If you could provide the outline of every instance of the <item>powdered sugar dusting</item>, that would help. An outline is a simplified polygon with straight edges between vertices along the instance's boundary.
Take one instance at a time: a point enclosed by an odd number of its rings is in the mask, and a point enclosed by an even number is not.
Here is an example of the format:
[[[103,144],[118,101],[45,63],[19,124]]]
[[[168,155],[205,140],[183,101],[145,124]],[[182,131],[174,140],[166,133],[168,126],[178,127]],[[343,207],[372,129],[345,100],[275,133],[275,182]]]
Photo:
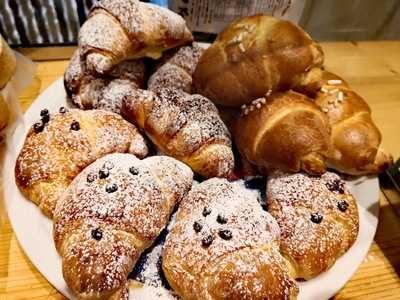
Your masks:
[[[290,290],[295,286],[294,280],[289,277],[284,260],[278,253],[280,231],[278,225],[269,213],[262,210],[257,200],[258,193],[245,188],[242,181],[231,183],[224,179],[213,178],[193,187],[191,191],[183,201],[178,211],[177,222],[167,239],[164,250],[163,259],[164,266],[176,286],[182,287],[180,291],[185,290],[195,296],[197,291],[201,299],[207,298],[202,289],[211,287],[205,286],[202,277],[206,274],[212,274],[220,269],[227,271],[224,266],[225,262],[233,264],[240,262],[232,258],[244,251],[249,251],[248,255],[255,255],[259,250],[272,248],[264,253],[270,258],[263,260],[271,267],[278,265],[280,270],[276,272],[276,277],[282,275],[282,283],[281,295],[290,294]],[[248,294],[247,286],[238,283],[234,286],[228,285],[232,295],[244,295],[255,298],[255,294]],[[240,271],[244,277],[246,273],[257,274],[256,266],[247,266],[241,264],[231,272]],[[220,232],[224,230],[229,230],[231,238],[223,238]],[[212,242],[205,246],[204,239],[210,235]],[[235,277],[235,273],[228,273],[232,275],[225,274],[226,278]],[[200,228],[195,229],[195,221],[199,224]],[[273,257],[268,255],[269,251],[274,252]],[[218,275],[214,275],[215,280],[218,281]],[[253,288],[260,291],[257,286]]]
[[[169,88],[165,88],[155,92],[138,90],[132,91],[132,96],[124,99],[123,109],[122,112],[126,118],[135,122],[140,126],[144,128],[147,134],[162,151],[179,159],[191,164],[190,158],[198,149],[212,145],[216,146],[218,144],[227,146],[229,149],[222,147],[224,152],[220,152],[218,156],[220,160],[227,160],[227,165],[221,164],[222,170],[226,170],[226,166],[233,169],[233,155],[230,149],[231,145],[230,134],[225,125],[220,118],[217,109],[213,103],[200,95],[190,95],[180,90]],[[216,170],[208,174],[214,174],[214,176],[226,176],[229,172],[222,174]],[[217,167],[209,164],[210,169]],[[198,166],[194,171],[201,171]],[[147,111],[143,117],[143,110]],[[144,124],[141,123],[144,118]]]
[[[297,264],[297,276],[301,278],[310,278],[330,267],[338,257],[344,253],[353,243],[358,233],[358,215],[356,203],[345,184],[338,175],[328,172],[319,177],[313,177],[302,173],[294,174],[289,174],[278,171],[268,179],[267,190],[267,195],[269,211],[276,219],[280,226],[282,234],[281,250]],[[318,222],[312,220],[312,215],[317,213],[322,217],[322,221]],[[348,206],[344,211],[340,210],[339,206],[342,201],[346,202]],[[337,190],[332,189],[336,186]]]
[[[166,52],[157,64],[155,71],[148,81],[148,86],[149,90],[155,91],[161,88],[167,87],[180,89],[190,94],[192,90],[192,76],[200,57],[204,50],[197,43],[193,43],[192,45],[180,47]]]
[[[96,3],[93,7],[88,19],[83,25],[80,31],[79,38],[79,45],[82,50],[82,54],[88,65],[89,69],[94,70],[101,74],[107,73],[112,67],[121,61],[130,58],[139,58],[147,55],[151,56],[151,51],[161,51],[192,41],[192,36],[185,23],[184,19],[177,14],[171,11],[155,5],[140,2],[136,0],[104,0]]]
[[[209,263],[222,255],[243,247],[253,247],[253,246],[279,240],[279,227],[273,218],[266,212],[262,210],[257,200],[257,193],[247,189],[240,183],[230,183],[224,179],[213,178],[194,186],[179,208],[176,227],[183,230],[175,230],[167,237],[166,247],[173,247],[175,254],[180,256],[183,260],[187,254],[190,258],[195,260],[198,265],[194,266],[193,273],[199,272]],[[213,235],[215,239],[211,246],[206,251],[201,245],[201,238],[209,234]],[[218,238],[218,229],[226,229],[232,230],[232,239],[228,241]],[[203,226],[201,233],[197,234],[193,229],[193,222],[199,220]],[[217,222],[217,215],[222,215],[227,219],[227,223],[222,225]],[[204,207],[210,208],[211,212],[206,218],[202,215]],[[192,254],[196,251],[196,255]]]
[[[191,178],[184,177],[191,174],[181,168],[188,168],[176,161],[174,166],[172,158],[164,157],[154,157],[157,163],[140,160],[129,154],[111,154],[96,161],[79,174],[72,183],[57,206],[54,219],[54,237],[57,248],[63,258],[63,266],[70,269],[71,276],[65,279],[70,287],[74,288],[72,281],[78,281],[83,288],[84,292],[106,292],[122,285],[126,280],[141,252],[152,243],[166,225],[173,208],[183,194],[190,188]],[[169,182],[158,175],[160,173],[170,174],[176,178],[176,184],[169,187]],[[93,235],[93,230],[101,230],[101,236],[97,239]],[[117,186],[110,191],[112,185]],[[85,281],[90,284],[85,287]],[[106,176],[101,172],[108,172]]]
[[[27,197],[39,205],[46,214],[52,215],[57,199],[79,172],[97,158],[111,152],[128,152],[133,140],[140,144],[145,142],[134,138],[139,134],[135,127],[124,120],[118,115],[104,111],[83,111],[76,109],[72,109],[63,114],[59,113],[51,114],[49,123],[46,124],[42,132],[36,133],[32,128],[28,133],[23,147],[16,162],[16,180],[19,187]],[[71,130],[71,124],[75,121],[79,123],[79,130]]]
[[[130,60],[124,61],[112,68],[109,74],[103,75],[98,74],[95,76],[87,69],[84,62],[80,58],[79,48],[74,54],[66,71],[64,77],[64,82],[67,93],[71,97],[73,102],[79,107],[83,109],[103,109],[118,113],[120,113],[122,95],[130,88],[141,88],[144,86],[145,74],[145,68],[143,60]]]

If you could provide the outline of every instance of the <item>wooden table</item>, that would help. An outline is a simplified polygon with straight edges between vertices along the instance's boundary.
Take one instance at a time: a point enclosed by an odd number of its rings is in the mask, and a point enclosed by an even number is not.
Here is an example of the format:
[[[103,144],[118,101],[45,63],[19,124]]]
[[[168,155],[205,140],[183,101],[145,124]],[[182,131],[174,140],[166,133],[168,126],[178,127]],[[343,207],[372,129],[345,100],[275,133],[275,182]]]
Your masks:
[[[373,118],[383,134],[383,146],[397,159],[400,153],[400,41],[393,42],[363,42],[323,43],[323,47],[326,54],[326,68],[341,75],[367,100],[373,111]],[[380,199],[380,216],[378,229],[373,243],[364,261],[352,278],[334,299],[400,299],[400,220],[382,193]],[[0,299],[64,299],[61,295],[57,292],[35,268],[23,253],[17,241],[3,207],[0,208]],[[63,61],[47,61],[39,62],[37,72],[33,83],[23,94],[20,98],[23,110],[27,109],[37,96],[56,79],[61,76],[68,62]]]

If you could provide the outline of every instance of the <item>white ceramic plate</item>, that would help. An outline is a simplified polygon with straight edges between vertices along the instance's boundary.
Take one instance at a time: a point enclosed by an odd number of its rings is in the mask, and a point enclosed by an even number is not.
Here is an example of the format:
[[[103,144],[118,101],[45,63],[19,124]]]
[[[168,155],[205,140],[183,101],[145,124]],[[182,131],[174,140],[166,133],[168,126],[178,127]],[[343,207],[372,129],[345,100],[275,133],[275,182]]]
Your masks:
[[[52,112],[57,111],[60,106],[68,106],[62,80],[60,78],[41,94],[26,113],[23,119],[8,142],[8,152],[5,159],[4,172],[5,185],[4,186],[7,211],[15,233],[20,244],[31,261],[49,282],[64,295],[69,298],[73,298],[70,291],[64,282],[61,270],[61,261],[54,246],[52,236],[52,222],[46,218],[34,204],[26,199],[19,191],[14,181],[14,167],[17,156],[30,126],[39,119],[40,109],[47,108]],[[340,290],[343,285],[347,282],[363,260],[372,242],[377,227],[379,207],[379,187],[377,179],[364,177],[348,182],[353,194],[358,201],[360,218],[360,232],[354,245],[344,256],[340,258],[330,270],[309,281],[300,284],[300,290],[299,299],[315,300],[328,299]],[[143,289],[132,288],[130,292],[136,295],[138,299],[154,299],[157,292],[153,288]]]

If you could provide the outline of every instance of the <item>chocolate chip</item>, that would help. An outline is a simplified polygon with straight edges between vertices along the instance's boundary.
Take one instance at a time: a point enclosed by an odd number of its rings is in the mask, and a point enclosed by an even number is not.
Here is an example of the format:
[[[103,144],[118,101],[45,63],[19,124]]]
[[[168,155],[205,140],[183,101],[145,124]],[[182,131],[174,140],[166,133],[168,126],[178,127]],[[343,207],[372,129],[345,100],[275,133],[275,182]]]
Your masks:
[[[219,231],[219,235],[222,239],[226,240],[230,240],[232,237],[232,232],[228,229],[224,229]]]
[[[44,126],[45,126],[43,122],[40,121],[40,122],[35,123],[33,126],[33,128],[36,134],[37,133],[42,132],[44,130]]]
[[[323,217],[320,213],[316,212],[318,213],[312,213],[311,216],[311,221],[314,223],[318,224],[322,222],[323,218]]]
[[[71,130],[77,131],[80,130],[80,125],[78,121],[74,120],[73,120],[71,124]]]
[[[338,206],[337,204],[338,209],[342,212],[344,212],[348,209],[349,205],[346,201],[343,200],[343,201],[338,202]]]
[[[129,168],[129,172],[133,175],[134,175],[134,176],[139,174],[139,170],[135,167],[134,168],[133,166]]]
[[[40,116],[42,117],[50,115],[49,114],[49,110],[47,109],[43,109],[42,111],[41,109]]]
[[[217,222],[221,224],[226,224],[227,222],[227,218],[219,214],[218,214],[217,218]]]
[[[98,241],[102,239],[103,233],[103,231],[99,228],[95,228],[97,229],[93,229],[91,232],[91,234],[92,238]]]
[[[43,116],[42,117],[41,119],[44,124],[48,123],[50,120],[50,115],[48,114]]]
[[[110,170],[113,168],[114,168],[114,164],[110,161],[106,161],[103,166],[103,168]]]
[[[263,202],[265,203],[261,203],[261,206],[264,211],[268,211],[268,209],[269,207],[267,202]]]
[[[333,192],[337,192],[341,194],[345,193],[344,192],[344,182],[339,179],[334,179],[336,180],[326,182],[326,185],[329,190]]]
[[[109,170],[107,169],[100,169],[99,173],[99,177],[100,179],[104,179],[108,177],[109,175]]]
[[[96,179],[96,175],[91,173],[90,172],[87,176],[87,182],[90,183],[92,182]]]
[[[115,183],[110,184],[106,185],[106,192],[108,193],[112,193],[118,190],[118,185]]]
[[[211,214],[211,209],[210,209],[206,207],[204,207],[202,214],[204,217],[205,217]]]
[[[68,111],[67,110],[65,107],[60,107],[59,109],[59,113],[64,114]]]
[[[199,232],[201,231],[203,226],[202,225],[200,222],[196,221],[193,223],[193,230],[194,228],[195,232]]]
[[[212,243],[214,239],[212,235],[209,235],[202,238],[202,246],[205,247],[209,247]]]
[[[249,189],[253,189],[264,190],[266,186],[266,179],[265,177],[261,177],[257,176],[245,181],[245,187]]]

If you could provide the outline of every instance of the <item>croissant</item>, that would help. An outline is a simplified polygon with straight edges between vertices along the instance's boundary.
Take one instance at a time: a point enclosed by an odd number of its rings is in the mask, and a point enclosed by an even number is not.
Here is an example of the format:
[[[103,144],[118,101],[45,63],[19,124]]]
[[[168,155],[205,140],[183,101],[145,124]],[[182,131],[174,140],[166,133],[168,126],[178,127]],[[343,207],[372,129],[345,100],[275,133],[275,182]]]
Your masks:
[[[0,67],[1,65],[0,74],[0,90],[4,88],[4,87],[9,81],[15,73],[17,64],[16,63],[16,58],[13,52],[2,37],[0,34]]]
[[[7,127],[9,121],[10,115],[10,111],[7,103],[1,93],[0,94],[0,144],[1,142],[3,137],[1,135],[1,131],[5,128]]]
[[[155,71],[149,79],[148,82],[148,89],[154,91],[163,88],[175,88],[180,89],[188,93],[192,93],[192,76],[199,59],[204,50],[204,49],[196,43],[191,44],[193,45],[189,45],[167,51],[160,60],[156,63]]]
[[[289,262],[279,253],[280,235],[279,226],[269,213],[263,210],[257,200],[257,194],[247,189],[239,182],[229,182],[225,179],[213,178],[194,186],[187,196],[183,199],[178,211],[176,223],[167,237],[162,254],[162,265],[166,278],[171,286],[183,300],[222,299],[296,299],[298,288],[296,282],[292,276],[292,270]]]
[[[72,102],[82,109],[103,109],[117,113],[120,113],[121,103],[112,99],[116,99],[113,94],[117,92],[112,88],[115,86],[114,81],[117,80],[120,82],[130,82],[138,88],[143,88],[145,83],[145,68],[143,60],[131,60],[123,61],[115,66],[109,73],[105,75],[93,74],[87,70],[85,62],[81,60],[79,47],[73,55],[67,68],[64,75],[64,84],[67,95],[71,98]]]
[[[265,95],[269,91],[283,91],[299,84],[307,72],[322,65],[324,56],[321,47],[304,31],[299,27],[288,21],[280,20],[269,16],[257,15],[243,18],[230,24],[226,29],[219,34],[216,40],[202,55],[194,73],[193,80],[197,92],[207,97],[214,102],[226,106],[240,106]]]
[[[313,78],[318,78],[318,80],[309,80],[304,89],[315,98],[315,102],[326,115],[332,128],[331,141],[334,150],[327,160],[328,165],[333,168],[344,173],[352,175],[363,175],[380,173],[388,167],[393,164],[393,157],[378,146],[381,144],[381,134],[371,118],[371,111],[364,99],[351,89],[345,81],[337,75],[324,71],[319,78],[316,74]]]
[[[233,136],[238,149],[243,156],[252,163],[267,171],[273,169],[282,169],[287,171],[296,172],[303,170],[310,174],[323,174],[326,170],[325,159],[331,153],[330,134],[330,127],[327,117],[307,96],[291,91],[281,93],[275,93],[266,97],[254,100],[252,104],[243,109],[241,114],[234,124]]]
[[[113,113],[99,110],[84,111],[76,109],[68,110],[62,107],[59,113],[50,115],[47,109],[41,110],[42,121],[35,123],[28,133],[15,165],[15,176],[18,187],[25,196],[39,206],[43,213],[49,217],[53,216],[54,209],[59,198],[74,178],[84,168],[98,158],[112,152],[129,152],[141,157],[146,157],[148,150],[146,142],[134,125],[130,124],[118,115]]]
[[[192,185],[193,174],[189,167],[172,158],[164,156],[155,156],[141,160],[130,154],[110,154],[96,161],[83,170],[73,181],[57,204],[54,216],[54,239],[56,247],[62,259],[62,270],[65,281],[79,299],[127,299],[127,279],[141,253],[149,247],[167,224],[173,209]]]
[[[340,256],[346,252],[356,240],[359,228],[359,222],[357,204],[345,183],[338,175],[328,172],[319,177],[309,175],[302,173],[293,174],[277,171],[269,175],[267,185],[267,203],[268,211],[277,221],[281,230],[281,242],[280,246],[281,252],[291,263],[297,278],[309,280],[330,268]]]
[[[93,6],[87,20],[83,25],[79,33],[79,46],[81,49],[81,55],[87,66],[90,71],[95,71],[101,74],[109,72],[113,67],[122,61],[128,59],[135,59],[143,57],[159,58],[164,50],[188,43],[192,40],[192,35],[186,26],[184,19],[177,14],[169,10],[156,5],[141,2],[137,0],[102,0]]]
[[[233,170],[234,162],[229,131],[218,115],[218,111],[213,103],[201,95],[190,95],[178,89],[163,88],[155,92],[132,89],[128,95],[123,95],[122,113],[124,117],[144,130],[147,135],[162,152],[172,156],[188,164],[194,171],[207,178],[212,177],[229,177]]]

